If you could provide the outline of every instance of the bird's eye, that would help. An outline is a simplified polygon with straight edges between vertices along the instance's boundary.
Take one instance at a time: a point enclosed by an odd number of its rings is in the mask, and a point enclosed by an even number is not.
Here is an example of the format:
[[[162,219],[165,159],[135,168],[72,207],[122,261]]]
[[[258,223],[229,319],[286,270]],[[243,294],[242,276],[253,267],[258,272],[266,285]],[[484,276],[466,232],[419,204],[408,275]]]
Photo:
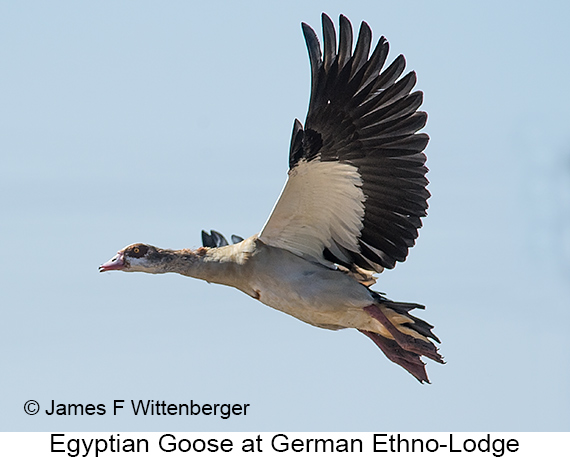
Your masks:
[[[127,250],[126,254],[132,257],[137,258],[141,258],[143,257],[147,254],[148,250],[148,246],[142,244],[138,244],[134,246],[132,246]]]

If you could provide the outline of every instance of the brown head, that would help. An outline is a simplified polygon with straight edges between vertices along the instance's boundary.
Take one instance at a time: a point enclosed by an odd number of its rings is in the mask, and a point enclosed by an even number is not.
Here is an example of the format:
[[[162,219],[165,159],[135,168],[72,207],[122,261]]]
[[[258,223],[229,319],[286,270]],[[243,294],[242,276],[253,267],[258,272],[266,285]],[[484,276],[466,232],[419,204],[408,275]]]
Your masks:
[[[126,247],[121,250],[111,259],[99,267],[99,272],[104,272],[114,270],[118,270],[130,272],[164,273],[171,256],[170,252],[157,248],[153,246],[141,243],[136,243]]]

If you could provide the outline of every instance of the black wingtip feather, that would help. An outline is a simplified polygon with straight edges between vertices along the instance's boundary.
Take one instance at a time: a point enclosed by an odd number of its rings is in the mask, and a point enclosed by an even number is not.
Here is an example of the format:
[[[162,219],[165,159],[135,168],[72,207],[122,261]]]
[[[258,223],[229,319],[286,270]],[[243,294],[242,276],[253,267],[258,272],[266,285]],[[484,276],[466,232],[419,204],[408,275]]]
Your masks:
[[[215,245],[212,238],[208,233],[203,230],[201,232],[202,246],[207,247],[215,247]]]
[[[303,154],[303,145],[302,145],[304,133],[302,123],[297,119],[295,119],[293,129],[291,140],[289,156],[289,167],[291,168],[302,158]]]
[[[365,72],[363,76],[363,87],[369,84],[371,79],[375,78],[379,75],[388,55],[389,49],[389,44],[384,36],[381,36],[369,60],[369,65]]]
[[[324,61],[323,65],[326,71],[328,72],[336,57],[336,32],[334,28],[334,25],[330,17],[324,13],[322,15],[323,41],[324,41]]]
[[[318,94],[317,86],[319,81],[318,75],[322,64],[322,59],[320,45],[316,33],[310,26],[305,23],[302,23],[302,28],[308,51],[311,69],[311,97],[310,104],[314,103],[314,99]]]
[[[373,91],[384,90],[396,81],[404,71],[406,63],[405,58],[401,53],[380,75],[376,81],[373,87]]]
[[[236,244],[244,240],[244,238],[240,236],[233,234],[231,236],[232,243],[235,244]]]
[[[339,21],[340,25],[339,30],[339,39],[338,60],[339,70],[343,69],[351,57],[352,50],[353,34],[352,26],[350,22],[344,15],[340,15]]]
[[[353,61],[351,69],[351,78],[363,67],[368,60],[368,56],[370,51],[372,38],[372,32],[370,28],[366,22],[362,22],[360,28],[356,45],[353,56]]]
[[[201,235],[202,239],[202,243],[204,247],[215,248],[225,246],[229,244],[224,236],[220,233],[214,230],[211,230],[211,234],[208,234],[206,231],[202,230]]]

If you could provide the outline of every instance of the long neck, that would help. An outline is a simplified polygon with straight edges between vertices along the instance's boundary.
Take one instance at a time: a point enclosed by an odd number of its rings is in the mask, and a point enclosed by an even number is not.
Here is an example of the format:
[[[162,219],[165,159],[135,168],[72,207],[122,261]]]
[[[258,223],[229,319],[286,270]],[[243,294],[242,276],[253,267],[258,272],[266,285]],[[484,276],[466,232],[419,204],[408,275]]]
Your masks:
[[[237,248],[237,245],[232,245],[219,248],[200,248],[196,250],[190,250],[162,251],[164,258],[161,267],[162,272],[174,272],[179,274],[204,280],[208,282],[216,283],[241,288],[246,272],[246,262],[247,254]]]

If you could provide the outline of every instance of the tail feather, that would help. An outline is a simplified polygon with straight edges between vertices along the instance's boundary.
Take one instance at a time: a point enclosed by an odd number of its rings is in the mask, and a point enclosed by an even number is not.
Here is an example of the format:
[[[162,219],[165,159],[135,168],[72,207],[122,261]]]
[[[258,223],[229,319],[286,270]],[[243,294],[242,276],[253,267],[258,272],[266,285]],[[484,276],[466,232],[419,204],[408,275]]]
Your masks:
[[[359,330],[372,339],[390,360],[403,367],[421,382],[429,382],[425,368],[420,356],[425,356],[439,363],[445,363],[437,348],[431,340],[441,343],[438,337],[432,332],[433,326],[417,317],[410,315],[409,311],[417,308],[424,309],[422,305],[394,302],[378,295],[376,304],[363,308],[370,316],[378,321],[389,333],[393,339],[369,331]]]
[[[400,314],[404,315],[413,321],[402,325],[416,331],[426,338],[430,338],[439,343],[442,343],[437,336],[431,331],[434,327],[434,326],[410,314],[409,311],[416,309],[425,309],[425,306],[412,303],[402,303],[398,302],[384,301],[384,305]]]

